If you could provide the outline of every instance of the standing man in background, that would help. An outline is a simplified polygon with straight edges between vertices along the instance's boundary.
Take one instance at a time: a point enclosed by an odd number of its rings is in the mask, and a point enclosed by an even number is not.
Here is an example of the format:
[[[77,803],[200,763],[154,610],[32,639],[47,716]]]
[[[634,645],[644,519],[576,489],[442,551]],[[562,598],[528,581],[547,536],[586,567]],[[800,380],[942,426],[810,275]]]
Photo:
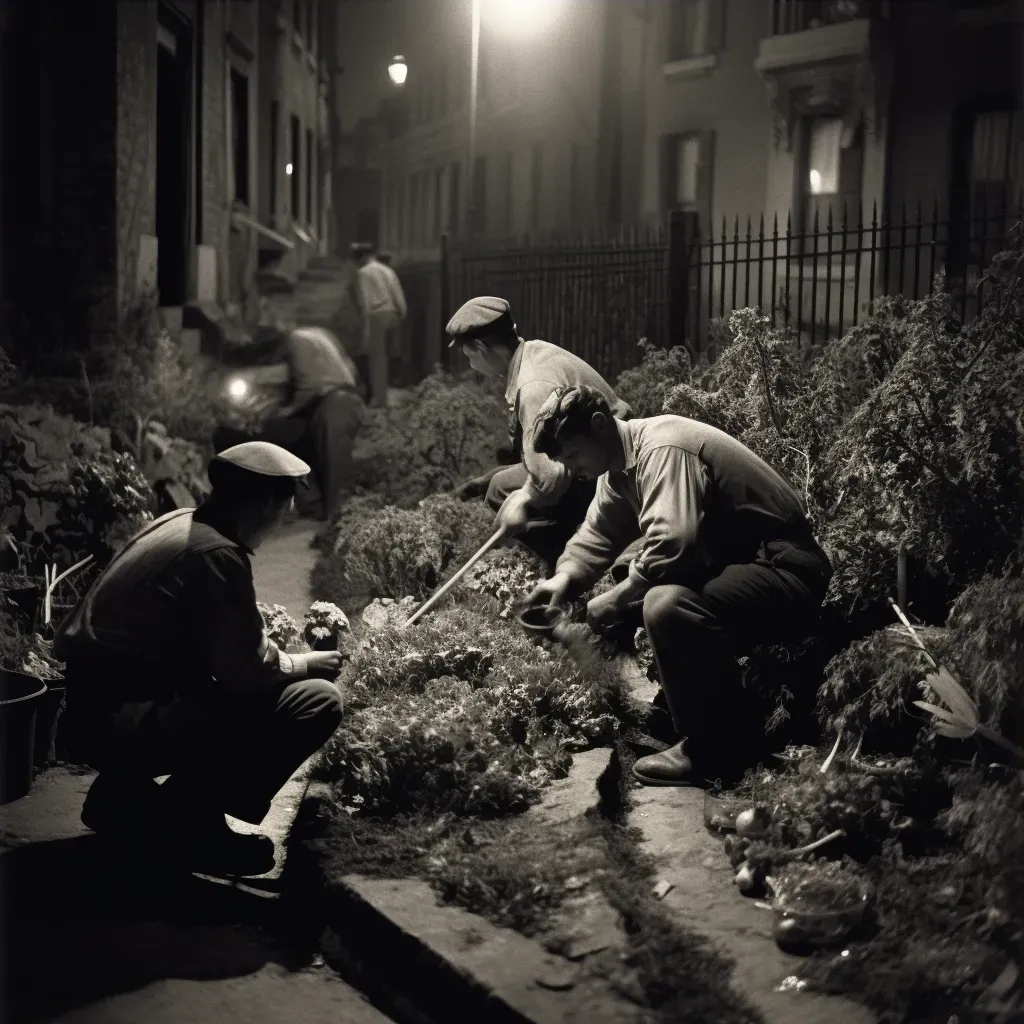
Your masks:
[[[395,336],[400,325],[407,315],[406,299],[398,276],[388,263],[368,253],[360,253],[359,283],[362,305],[365,312],[364,327],[364,338],[369,360],[370,406],[377,408],[386,408],[389,377],[389,359],[396,342]]]

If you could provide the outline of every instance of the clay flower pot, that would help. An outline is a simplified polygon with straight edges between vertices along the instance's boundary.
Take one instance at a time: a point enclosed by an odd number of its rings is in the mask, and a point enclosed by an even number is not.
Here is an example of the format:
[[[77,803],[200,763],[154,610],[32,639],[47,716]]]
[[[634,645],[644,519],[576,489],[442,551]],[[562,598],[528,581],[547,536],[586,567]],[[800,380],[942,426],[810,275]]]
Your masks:
[[[526,633],[538,640],[545,639],[552,639],[556,627],[566,619],[566,612],[556,606],[538,605],[524,610],[517,615],[517,620]]]

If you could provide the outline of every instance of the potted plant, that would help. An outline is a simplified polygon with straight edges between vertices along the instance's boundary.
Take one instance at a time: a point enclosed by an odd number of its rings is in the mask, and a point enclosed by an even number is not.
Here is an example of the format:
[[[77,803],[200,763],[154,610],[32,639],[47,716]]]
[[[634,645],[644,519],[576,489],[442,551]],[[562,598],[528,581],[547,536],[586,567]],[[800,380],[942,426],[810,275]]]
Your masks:
[[[43,591],[38,582],[23,572],[21,551],[10,530],[6,515],[8,508],[3,508],[4,519],[0,523],[0,594],[3,605],[9,614],[13,616],[22,632],[29,633],[37,623]]]
[[[343,611],[334,604],[327,602],[314,602],[304,618],[303,638],[313,651],[338,651],[342,636],[350,627],[349,620]]]

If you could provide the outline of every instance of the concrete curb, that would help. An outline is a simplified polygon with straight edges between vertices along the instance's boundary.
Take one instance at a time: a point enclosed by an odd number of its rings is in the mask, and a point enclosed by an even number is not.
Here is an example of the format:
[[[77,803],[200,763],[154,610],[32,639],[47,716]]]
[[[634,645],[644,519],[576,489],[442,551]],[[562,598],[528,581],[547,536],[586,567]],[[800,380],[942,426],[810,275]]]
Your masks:
[[[614,991],[604,978],[559,955],[548,952],[540,943],[455,906],[439,906],[436,894],[426,881],[379,879],[356,875],[329,876],[329,869],[309,855],[294,871],[316,873],[316,883],[301,896],[315,903],[319,919],[328,921],[329,933],[323,948],[324,957],[348,982],[362,989],[377,1006],[402,1024],[450,1024],[454,1021],[486,1021],[490,1024],[633,1024],[641,1019],[641,1010]],[[593,810],[599,804],[598,783],[612,762],[613,750],[603,748],[578,754],[569,778],[551,786],[550,798],[527,814],[536,814],[538,827],[547,827]],[[315,784],[307,794],[313,800],[324,799],[325,793]]]

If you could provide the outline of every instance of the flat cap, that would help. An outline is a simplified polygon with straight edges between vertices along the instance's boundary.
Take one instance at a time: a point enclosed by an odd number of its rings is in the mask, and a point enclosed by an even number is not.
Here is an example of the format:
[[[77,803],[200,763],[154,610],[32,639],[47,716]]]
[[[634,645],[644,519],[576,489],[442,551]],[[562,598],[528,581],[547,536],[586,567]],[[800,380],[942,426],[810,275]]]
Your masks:
[[[308,475],[311,471],[310,467],[303,461],[281,447],[268,442],[250,441],[229,448],[217,454],[213,460],[234,465],[255,474],[266,476],[299,478]]]
[[[511,315],[509,303],[503,298],[491,296],[478,296],[463,304],[449,321],[445,332],[452,336],[449,348],[457,342],[476,339],[481,339],[515,330],[515,324]]]

